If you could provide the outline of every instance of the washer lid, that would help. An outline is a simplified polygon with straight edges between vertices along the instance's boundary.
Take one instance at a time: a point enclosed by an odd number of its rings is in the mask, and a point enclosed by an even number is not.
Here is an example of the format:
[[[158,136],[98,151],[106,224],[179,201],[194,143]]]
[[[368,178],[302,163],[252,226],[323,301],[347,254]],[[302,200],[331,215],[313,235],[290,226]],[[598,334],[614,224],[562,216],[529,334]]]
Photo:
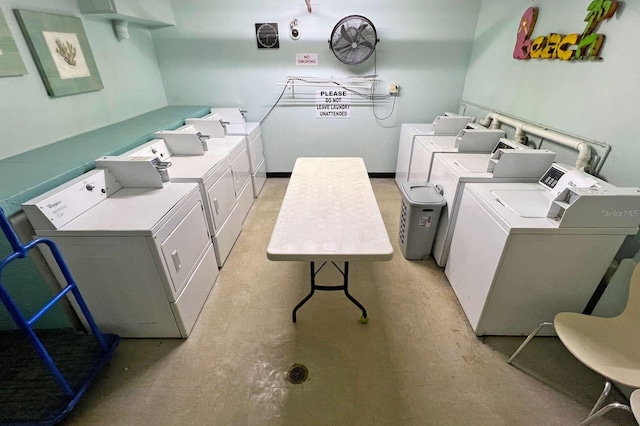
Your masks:
[[[406,199],[413,205],[422,205],[443,206],[446,202],[444,196],[436,189],[432,183],[412,182],[404,182],[402,185],[402,189]]]
[[[473,173],[486,173],[489,163],[491,156],[490,154],[479,154],[475,156],[461,154],[456,156],[452,162],[466,172]]]
[[[527,189],[509,190],[492,190],[491,193],[495,195],[500,203],[504,205],[520,216],[527,218],[546,218],[550,207],[554,197],[550,192],[541,188],[525,188]]]

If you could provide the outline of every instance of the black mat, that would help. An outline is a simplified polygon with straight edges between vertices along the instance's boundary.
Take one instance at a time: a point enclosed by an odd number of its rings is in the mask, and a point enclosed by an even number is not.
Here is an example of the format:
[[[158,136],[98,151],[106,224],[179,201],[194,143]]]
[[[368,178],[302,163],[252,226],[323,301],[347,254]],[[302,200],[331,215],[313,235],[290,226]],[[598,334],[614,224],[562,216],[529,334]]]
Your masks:
[[[70,384],[75,394],[72,398],[67,395],[53,378],[46,366],[36,353],[33,347],[20,331],[0,331],[0,424],[17,424],[21,423],[42,424],[54,424],[61,420],[75,405],[89,383],[110,358],[119,340],[118,336],[105,334],[109,349],[105,353],[93,335],[82,335],[70,330],[38,330],[37,334],[57,366]]]

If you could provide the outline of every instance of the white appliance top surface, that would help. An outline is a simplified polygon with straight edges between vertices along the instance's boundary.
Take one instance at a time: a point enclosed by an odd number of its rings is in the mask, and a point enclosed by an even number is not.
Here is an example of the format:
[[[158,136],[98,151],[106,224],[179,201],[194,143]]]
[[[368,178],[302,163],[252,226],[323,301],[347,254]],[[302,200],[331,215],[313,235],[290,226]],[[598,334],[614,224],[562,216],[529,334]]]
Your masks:
[[[243,136],[228,136],[221,138],[208,138],[207,143],[208,151],[204,151],[204,155],[182,155],[174,154],[169,157],[163,158],[163,161],[167,161],[171,163],[168,172],[171,179],[184,179],[197,181],[201,181],[207,174],[216,169],[216,166],[232,151],[245,142]],[[142,147],[149,145],[147,144]]]
[[[433,123],[406,123],[401,125],[406,131],[412,135],[429,134],[433,132]]]
[[[464,154],[460,153],[455,155],[438,154],[438,157],[452,168],[460,171],[466,174],[475,174],[492,175],[486,171],[492,154]]]
[[[551,231],[559,229],[556,223],[546,218],[546,212],[552,201],[543,192],[548,192],[537,183],[470,183],[466,184],[465,189],[475,196],[497,222],[505,229],[522,228],[530,229],[535,228],[542,231],[546,229]],[[524,217],[518,214],[506,201],[501,199],[495,192],[499,194],[518,191],[522,200],[518,205],[519,209],[523,208],[530,212],[536,209],[540,209],[544,202],[545,213],[545,217]],[[573,228],[570,232],[577,232]],[[532,201],[525,201],[529,198]],[[509,202],[514,202],[510,198]]]
[[[168,183],[162,188],[123,188],[73,220],[57,231],[50,231],[56,235],[66,231],[145,231],[154,230],[161,221],[173,207],[186,197],[199,190],[196,183]]]
[[[275,224],[267,250],[267,257],[272,260],[333,260],[346,261],[356,259],[379,260],[390,260],[393,255],[393,250],[362,158],[297,158],[291,178]]]
[[[493,173],[486,171],[491,154],[469,153],[435,153],[433,167],[438,168],[442,167],[457,181],[463,183],[478,182],[529,182],[534,183],[538,181],[538,178],[506,177],[495,178]],[[437,174],[432,171],[431,178],[434,179]],[[439,183],[434,181],[433,183]]]
[[[430,135],[428,136],[424,135],[422,136],[417,136],[416,141],[421,144],[427,148],[432,152],[456,152],[459,150],[455,147],[454,147],[457,135]]]
[[[223,153],[228,153],[234,150],[239,144],[243,144],[245,140],[243,136],[235,135],[227,135],[226,137],[220,138],[211,138],[207,139],[208,152]]]
[[[525,190],[512,190],[508,189],[500,190],[501,189],[492,190],[492,192],[501,202],[520,216],[526,218],[545,218],[552,202],[554,198],[550,192],[538,186],[538,188],[533,188]]]
[[[226,125],[227,135],[245,135],[243,136],[249,135],[253,132],[260,126],[260,122],[247,122],[243,123],[231,123]]]
[[[475,196],[495,220],[506,230],[510,229],[512,233],[537,233],[544,234],[553,233],[576,234],[605,234],[610,235],[614,234],[625,235],[629,233],[627,228],[559,228],[558,223],[546,217],[547,210],[553,201],[552,193],[537,183],[469,183],[465,185],[465,189]]]
[[[202,180],[210,172],[215,169],[218,164],[226,157],[225,153],[206,151],[204,155],[194,155],[190,156],[174,155],[165,160],[171,162],[171,166],[167,169],[171,179],[183,179]]]

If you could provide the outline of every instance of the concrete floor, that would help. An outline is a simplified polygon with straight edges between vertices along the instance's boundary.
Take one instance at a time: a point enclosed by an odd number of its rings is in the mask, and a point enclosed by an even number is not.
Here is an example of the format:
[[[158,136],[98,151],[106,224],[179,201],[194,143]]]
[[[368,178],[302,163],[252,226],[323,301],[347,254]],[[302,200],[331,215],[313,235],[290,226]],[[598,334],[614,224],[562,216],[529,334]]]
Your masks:
[[[585,418],[604,385],[603,379],[575,360],[556,338],[541,337],[534,340],[510,367],[505,361],[523,339],[518,337],[475,337],[442,270],[431,260],[407,261],[397,246],[400,193],[393,179],[371,179],[396,254],[392,262],[351,262],[350,291],[367,309],[371,321],[365,325],[359,322],[360,311],[339,292],[318,292],[298,313],[297,325],[291,322],[291,309],[308,293],[309,265],[301,262],[274,262],[266,260],[266,249],[288,179],[269,179],[249,214],[243,229],[192,332],[188,339],[123,339],[112,360],[64,423],[70,425],[300,425],[575,425]],[[285,380],[285,370],[296,362],[307,366],[310,378],[302,384],[292,385]],[[631,414],[620,411],[608,414],[595,425],[636,425]],[[320,283],[333,284],[336,274],[325,268]]]

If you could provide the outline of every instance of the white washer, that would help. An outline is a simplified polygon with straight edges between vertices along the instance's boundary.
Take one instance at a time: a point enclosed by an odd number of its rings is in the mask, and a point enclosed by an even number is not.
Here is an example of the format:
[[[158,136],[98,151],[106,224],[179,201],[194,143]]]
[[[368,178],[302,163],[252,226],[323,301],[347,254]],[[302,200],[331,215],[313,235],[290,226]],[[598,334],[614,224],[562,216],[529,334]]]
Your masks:
[[[202,200],[196,183],[161,183],[159,187],[123,187],[109,170],[95,169],[23,204],[23,209],[36,231],[36,235],[50,238],[58,245],[97,324],[105,332],[118,334],[122,337],[171,338],[188,337],[219,273],[203,210]],[[63,287],[67,284],[55,262],[49,264]],[[51,260],[49,250],[43,250],[46,259]]]
[[[411,157],[416,136],[437,134],[446,135],[455,135],[469,123],[473,121],[473,117],[461,116],[451,113],[445,113],[445,116],[437,116],[432,123],[414,124],[409,123],[405,124],[401,124],[395,178],[399,187],[401,187],[402,183],[407,182],[411,161]]]
[[[546,150],[538,150],[522,148],[518,149],[508,149],[502,148],[491,154],[467,154],[435,153],[429,181],[441,190],[446,202],[439,219],[432,251],[432,255],[439,266],[444,268],[449,253],[449,249],[453,235],[459,206],[465,184],[475,182],[531,182],[536,183],[554,161],[556,153]],[[513,142],[512,147],[518,147]]]
[[[577,170],[571,171],[556,164],[536,183],[468,183],[464,188],[445,272],[474,332],[478,335],[527,335],[542,321],[552,321],[556,314],[563,311],[582,312],[626,236],[637,234],[639,218],[625,212],[637,212],[640,208],[640,191],[636,188],[617,188]]]
[[[250,183],[250,168],[243,137],[239,136],[199,139],[193,126],[187,125],[173,131],[161,131],[154,135],[164,139],[156,139],[121,155],[120,157],[155,156],[171,163],[168,172],[171,182],[194,182],[198,184],[204,204],[205,215],[214,246],[218,266],[222,267],[241,231],[243,222],[253,203],[254,199]]]
[[[429,179],[434,153],[490,153],[497,148],[499,141],[504,140],[505,132],[499,129],[488,129],[474,126],[474,127],[463,129],[456,135],[450,136],[432,135],[434,136],[417,136],[414,143],[409,172],[408,180],[414,182],[427,182]]]
[[[188,125],[192,125],[198,130],[207,134],[212,135],[216,134],[221,137],[225,135],[235,135],[244,136],[250,163],[252,186],[254,197],[258,197],[266,181],[266,164],[264,156],[263,144],[259,122],[246,122],[243,112],[237,108],[212,108],[210,114],[200,118],[189,118],[184,121]],[[217,125],[217,121],[223,124],[224,135],[218,135],[218,129],[211,127]]]

